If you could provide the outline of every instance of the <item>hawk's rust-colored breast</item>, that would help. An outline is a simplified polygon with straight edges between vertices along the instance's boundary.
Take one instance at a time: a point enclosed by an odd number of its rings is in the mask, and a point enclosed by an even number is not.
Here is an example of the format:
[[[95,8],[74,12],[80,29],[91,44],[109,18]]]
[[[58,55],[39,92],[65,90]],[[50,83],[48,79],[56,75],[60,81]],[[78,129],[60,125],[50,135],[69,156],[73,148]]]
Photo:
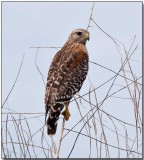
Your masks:
[[[72,68],[76,67],[80,62],[80,61],[86,59],[84,58],[88,58],[88,56],[85,52],[81,51],[80,50],[77,54],[76,52],[77,56],[72,66]]]
[[[84,80],[86,76],[88,69],[88,59],[89,59],[87,50],[85,46],[79,43],[75,43],[70,46],[70,47],[66,45],[66,47],[57,53],[54,58],[51,65],[49,73],[47,86],[47,90],[45,98],[45,103],[48,104],[55,103],[58,98],[63,97],[60,95],[64,95],[64,91],[66,94],[68,89],[69,90],[74,79],[80,75],[82,76],[82,72],[84,76],[85,77],[78,77],[81,78],[81,81],[75,81],[76,84],[77,82],[77,87],[76,92],[80,88],[83,82],[82,80]],[[71,97],[69,93],[69,97],[70,99],[73,95],[73,93],[71,93]]]
[[[69,68],[69,72],[70,71],[74,68],[77,67],[80,62],[86,59],[89,59],[87,50],[85,46],[81,44],[78,43],[77,42],[73,48],[73,53],[72,50],[69,54],[69,60],[72,61],[73,61],[73,62]]]

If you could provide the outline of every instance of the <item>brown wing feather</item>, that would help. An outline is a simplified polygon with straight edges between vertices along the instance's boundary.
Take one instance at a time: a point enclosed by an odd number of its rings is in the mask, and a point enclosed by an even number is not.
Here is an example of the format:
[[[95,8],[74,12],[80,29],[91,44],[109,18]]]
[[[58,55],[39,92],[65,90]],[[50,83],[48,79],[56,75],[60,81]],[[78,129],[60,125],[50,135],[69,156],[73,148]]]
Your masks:
[[[62,54],[61,51],[58,51],[54,57],[51,63],[50,68],[48,74],[46,87],[45,96],[45,104],[47,105],[51,89],[53,85],[54,81],[54,76],[57,72],[57,68],[59,67],[61,59]]]
[[[77,54],[77,55],[73,62],[69,68],[69,69],[61,82],[61,83],[58,88],[58,92],[57,96],[59,101],[69,101],[72,97],[75,94],[79,91],[86,77],[88,70],[88,57],[87,53],[83,52],[84,51],[79,51]]]
[[[70,47],[64,47],[64,49],[58,52],[55,56],[53,60],[48,74],[48,78],[46,90],[45,101],[46,105],[50,105],[55,103],[56,101],[60,101],[66,99],[70,99],[81,87],[86,76],[88,69],[88,55],[84,47],[84,49],[83,50],[83,45],[77,44],[71,44]]]

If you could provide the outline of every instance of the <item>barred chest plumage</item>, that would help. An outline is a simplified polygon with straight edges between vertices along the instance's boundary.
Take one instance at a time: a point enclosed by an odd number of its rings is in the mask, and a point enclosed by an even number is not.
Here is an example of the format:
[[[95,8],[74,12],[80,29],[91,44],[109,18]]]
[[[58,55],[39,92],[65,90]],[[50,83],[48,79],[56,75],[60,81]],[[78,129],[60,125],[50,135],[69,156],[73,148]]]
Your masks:
[[[65,101],[69,101],[73,96],[75,94],[79,91],[86,77],[88,70],[88,60],[89,60],[87,51],[86,47],[80,44],[76,43],[74,45],[70,45],[72,46],[68,53],[66,52],[67,54],[71,53],[71,55],[65,59],[64,59],[62,64],[63,65],[59,66],[59,72],[55,76],[54,88],[57,88],[57,94],[53,97],[57,98],[55,100],[55,102]],[[71,50],[76,50],[75,51],[73,54]],[[69,56],[67,55],[66,55],[64,56]],[[74,46],[74,49],[73,48]]]

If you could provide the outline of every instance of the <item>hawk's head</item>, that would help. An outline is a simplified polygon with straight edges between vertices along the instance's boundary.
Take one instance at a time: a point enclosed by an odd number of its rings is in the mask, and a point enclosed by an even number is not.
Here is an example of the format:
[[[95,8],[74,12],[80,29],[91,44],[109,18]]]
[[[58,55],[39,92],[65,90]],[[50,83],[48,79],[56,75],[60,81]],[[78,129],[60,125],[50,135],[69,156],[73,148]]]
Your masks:
[[[87,30],[81,29],[77,29],[73,31],[70,35],[68,40],[71,41],[72,41],[84,44],[85,45],[87,40],[89,40],[89,32]]]

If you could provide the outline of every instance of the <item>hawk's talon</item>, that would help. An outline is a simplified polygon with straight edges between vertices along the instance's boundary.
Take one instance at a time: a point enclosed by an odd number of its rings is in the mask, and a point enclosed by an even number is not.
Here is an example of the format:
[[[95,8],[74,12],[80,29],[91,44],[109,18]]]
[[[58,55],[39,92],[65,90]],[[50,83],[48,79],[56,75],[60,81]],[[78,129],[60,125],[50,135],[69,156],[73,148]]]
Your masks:
[[[66,107],[64,111],[63,110],[62,114],[64,117],[66,121],[68,121],[70,116],[71,116],[71,115],[68,109],[68,105],[66,105]]]

